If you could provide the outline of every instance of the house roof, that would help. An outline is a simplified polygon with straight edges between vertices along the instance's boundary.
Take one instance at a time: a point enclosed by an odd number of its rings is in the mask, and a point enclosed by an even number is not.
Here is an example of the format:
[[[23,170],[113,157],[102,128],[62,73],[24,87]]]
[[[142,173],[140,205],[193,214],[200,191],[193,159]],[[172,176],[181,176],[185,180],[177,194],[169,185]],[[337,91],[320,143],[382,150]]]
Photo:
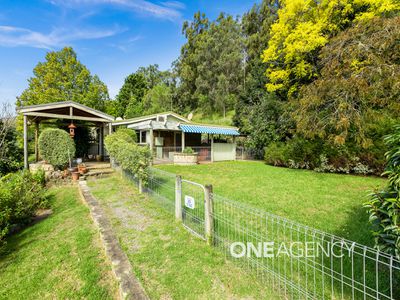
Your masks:
[[[33,118],[44,119],[50,119],[54,118],[63,119],[71,119],[88,121],[99,122],[109,122],[114,121],[115,118],[112,116],[79,103],[72,101],[64,101],[62,102],[57,102],[34,105],[27,106],[23,106],[16,109],[19,113]]]
[[[212,124],[196,123],[189,120],[178,114],[168,111],[170,112],[161,112],[161,113],[138,117],[125,120],[116,121],[111,124],[115,126],[122,125],[127,125],[127,127],[137,130],[146,130],[151,128],[157,130],[168,130],[181,131],[191,133],[207,133],[211,134],[234,135],[240,135],[237,127],[229,126],[224,126]],[[154,119],[158,116],[169,116],[169,115],[174,117],[180,121],[176,123],[167,121],[165,122],[161,122]]]
[[[170,115],[184,122],[190,123],[190,121],[186,118],[178,114],[171,111],[166,111],[168,112],[161,112],[156,114],[152,114],[150,115],[137,117],[123,120],[118,120],[114,121],[112,125],[116,126],[121,125],[129,125],[131,124],[149,120],[156,118],[158,116]]]

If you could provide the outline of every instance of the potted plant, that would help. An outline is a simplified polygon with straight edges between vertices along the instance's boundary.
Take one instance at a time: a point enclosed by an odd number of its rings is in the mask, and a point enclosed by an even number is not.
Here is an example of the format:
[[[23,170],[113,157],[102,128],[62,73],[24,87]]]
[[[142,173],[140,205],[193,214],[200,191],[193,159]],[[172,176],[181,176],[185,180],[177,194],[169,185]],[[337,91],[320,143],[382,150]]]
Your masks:
[[[83,175],[83,174],[87,173],[88,170],[87,169],[86,165],[84,163],[80,163],[78,166],[78,169],[79,173]]]
[[[74,181],[78,181],[80,176],[80,173],[78,172],[72,172],[72,180]]]
[[[198,163],[198,153],[194,152],[194,151],[191,147],[187,147],[180,153],[178,152],[174,153],[174,164],[181,165],[193,165]]]

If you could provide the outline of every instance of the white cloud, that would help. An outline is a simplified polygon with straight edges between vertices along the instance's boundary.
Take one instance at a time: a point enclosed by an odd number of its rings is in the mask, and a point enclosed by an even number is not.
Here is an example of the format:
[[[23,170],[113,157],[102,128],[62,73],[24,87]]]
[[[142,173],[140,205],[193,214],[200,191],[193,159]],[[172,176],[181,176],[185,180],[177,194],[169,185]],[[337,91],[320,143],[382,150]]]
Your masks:
[[[179,9],[183,9],[182,10],[186,8],[185,4],[181,2],[177,1],[164,1],[166,2],[162,2],[160,3],[167,7]]]
[[[79,40],[99,39],[112,36],[122,31],[122,29],[118,28],[103,30],[92,29],[60,28],[54,29],[49,33],[47,34],[20,27],[4,26],[0,26],[0,46],[6,46],[11,47],[24,46],[38,48],[51,49],[55,47],[63,46],[67,43]]]
[[[83,5],[114,5],[114,6],[130,10],[135,12],[139,12],[147,14],[160,18],[172,20],[180,19],[182,15],[181,14],[180,10],[185,8],[185,5],[183,3],[176,1],[167,1],[160,4],[156,4],[146,0],[47,0],[51,3],[55,5],[71,7],[78,8]]]

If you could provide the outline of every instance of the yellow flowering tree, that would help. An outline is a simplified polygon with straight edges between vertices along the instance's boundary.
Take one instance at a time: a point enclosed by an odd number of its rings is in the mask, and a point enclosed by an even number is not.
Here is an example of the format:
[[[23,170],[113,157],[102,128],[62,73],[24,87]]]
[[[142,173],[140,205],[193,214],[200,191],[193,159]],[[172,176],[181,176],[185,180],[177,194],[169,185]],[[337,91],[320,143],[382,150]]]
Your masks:
[[[268,79],[266,86],[269,92],[278,92],[285,98],[297,92],[300,85],[311,82],[318,77],[317,59],[319,50],[326,45],[331,37],[354,23],[378,16],[394,14],[400,12],[400,3],[395,0],[323,0],[319,1],[307,0],[281,0],[282,7],[278,12],[278,20],[271,26],[271,38],[267,47],[262,54],[262,59],[267,65],[266,75]]]

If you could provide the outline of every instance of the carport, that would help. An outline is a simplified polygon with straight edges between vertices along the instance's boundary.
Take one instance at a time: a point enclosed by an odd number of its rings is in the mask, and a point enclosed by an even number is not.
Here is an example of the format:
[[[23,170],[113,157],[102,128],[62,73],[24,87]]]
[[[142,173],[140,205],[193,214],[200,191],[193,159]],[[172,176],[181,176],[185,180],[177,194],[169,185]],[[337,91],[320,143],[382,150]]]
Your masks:
[[[35,140],[35,158],[37,162],[39,158],[38,146],[39,128],[40,124],[52,119],[63,120],[63,128],[73,130],[75,120],[84,121],[87,126],[95,127],[98,131],[99,140],[98,145],[98,155],[104,155],[104,132],[108,129],[108,133],[112,132],[111,122],[114,121],[114,117],[99,111],[73,101],[66,101],[64,102],[55,102],[51,103],[27,106],[24,106],[17,109],[18,113],[23,116],[23,133],[24,155],[24,167],[28,169],[28,126],[32,124],[35,126],[34,138]]]

